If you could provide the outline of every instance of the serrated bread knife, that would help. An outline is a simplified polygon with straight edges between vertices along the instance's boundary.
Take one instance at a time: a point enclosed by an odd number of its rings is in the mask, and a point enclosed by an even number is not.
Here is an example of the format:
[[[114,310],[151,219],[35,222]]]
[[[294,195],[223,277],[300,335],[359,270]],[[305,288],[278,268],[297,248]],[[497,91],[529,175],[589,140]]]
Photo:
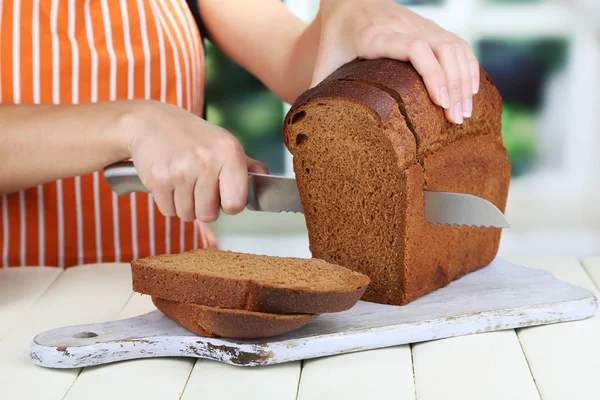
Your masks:
[[[428,223],[485,227],[508,228],[509,224],[502,212],[493,204],[487,200],[474,195],[448,192],[424,191],[425,209],[425,219]],[[248,173],[248,196],[246,208],[253,211],[272,212],[304,212],[295,179],[286,177]],[[134,167],[132,162],[119,162],[104,168],[104,177],[115,193],[119,195],[124,195],[134,192],[148,192],[147,188],[141,182]]]

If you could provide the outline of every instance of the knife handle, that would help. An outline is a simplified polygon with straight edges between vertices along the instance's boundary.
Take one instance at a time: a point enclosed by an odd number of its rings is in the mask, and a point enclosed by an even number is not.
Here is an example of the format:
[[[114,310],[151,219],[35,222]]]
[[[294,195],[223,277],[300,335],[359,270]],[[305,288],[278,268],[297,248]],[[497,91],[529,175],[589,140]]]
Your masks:
[[[128,161],[122,161],[110,165],[104,168],[104,178],[115,193],[120,196],[136,192],[150,192],[142,183],[132,162]]]
[[[126,195],[135,192],[144,192],[151,193],[143,184],[140,179],[132,161],[122,161],[110,165],[104,168],[104,178],[115,193],[120,196]],[[248,173],[249,179],[257,175],[263,175],[261,174]]]

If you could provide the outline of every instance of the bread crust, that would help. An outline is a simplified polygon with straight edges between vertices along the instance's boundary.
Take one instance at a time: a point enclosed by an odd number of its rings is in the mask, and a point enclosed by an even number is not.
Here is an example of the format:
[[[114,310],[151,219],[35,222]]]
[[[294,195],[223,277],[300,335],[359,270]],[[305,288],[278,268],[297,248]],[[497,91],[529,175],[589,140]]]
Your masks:
[[[418,155],[425,154],[454,141],[466,136],[484,134],[484,132],[500,132],[500,117],[502,106],[502,99],[486,72],[480,67],[480,85],[479,94],[474,97],[472,116],[464,123],[459,125],[448,122],[441,107],[436,106],[431,100],[421,77],[411,64],[389,59],[366,60],[358,59],[344,65],[327,78],[326,82],[343,80],[367,83],[376,87],[392,96],[399,105],[409,127],[415,137]],[[501,135],[493,135],[499,139]]]
[[[254,339],[265,338],[280,335],[301,328],[319,316],[318,315],[306,314],[297,314],[281,315],[240,310],[233,310],[179,302],[167,300],[152,296],[152,300],[157,309],[178,324],[198,335],[206,337],[219,337],[235,339]]]
[[[505,209],[510,177],[510,165],[501,137],[501,96],[485,72],[481,69],[480,92],[474,98],[474,115],[459,126],[446,121],[443,110],[431,102],[421,78],[410,64],[394,60],[357,60],[343,66],[317,86],[298,98],[290,110],[284,124],[284,140],[294,158],[294,167],[307,222],[311,252],[314,256],[370,275],[372,282],[362,298],[373,302],[403,305],[489,263],[496,255],[501,233],[501,229],[426,224],[424,217],[424,189],[474,194],[490,200],[501,210]],[[352,121],[363,118],[358,108],[345,105],[350,92],[340,87],[359,86],[366,89],[352,91],[352,101],[377,116],[370,129],[362,128],[377,141],[386,144],[376,154],[357,159],[336,147],[334,137],[367,153],[371,151],[367,141],[352,133]],[[382,208],[360,206],[360,194],[354,192],[330,191],[329,187],[343,187],[335,180],[346,180],[353,185],[376,186],[379,179],[380,190],[387,190],[395,196],[399,207],[394,206],[381,195]],[[319,171],[329,169],[331,165],[355,168],[358,163],[363,169],[374,165],[377,170],[396,167],[393,183],[388,173],[386,180],[372,173],[363,178],[345,175],[340,168],[320,175]],[[328,120],[342,122],[337,116],[345,111],[350,122],[336,131],[327,125]],[[360,224],[360,219],[344,218],[349,212],[370,215],[372,223]],[[327,213],[310,211],[329,201],[337,201],[339,208],[327,208]],[[299,145],[294,139],[300,131],[315,139],[311,142]],[[382,114],[380,105],[391,98],[397,103]],[[314,107],[317,101],[332,110],[328,116]],[[346,243],[355,241],[362,251],[354,254]],[[330,144],[333,150],[315,157],[313,153]],[[325,232],[333,227],[340,232],[334,239]],[[396,162],[389,161],[385,148],[391,148]],[[362,238],[353,237],[352,229],[361,231]],[[376,246],[368,245],[374,237],[378,238]],[[312,171],[310,175],[303,173],[307,167]],[[301,121],[293,116],[303,114]],[[381,252],[391,256],[382,258]]]

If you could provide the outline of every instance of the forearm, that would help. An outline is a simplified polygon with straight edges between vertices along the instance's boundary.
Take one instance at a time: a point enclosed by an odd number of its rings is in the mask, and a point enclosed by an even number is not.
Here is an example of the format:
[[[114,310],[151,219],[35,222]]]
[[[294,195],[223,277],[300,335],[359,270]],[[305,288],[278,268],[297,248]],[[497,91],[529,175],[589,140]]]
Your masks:
[[[250,2],[243,0],[198,0],[199,9],[212,40],[224,53],[258,78],[284,101],[292,102],[304,91],[309,88],[319,46],[320,22],[318,18],[308,26],[299,19],[279,0],[258,0]]]
[[[89,173],[100,169],[109,164],[129,157],[128,142],[129,129],[123,129],[127,124],[127,117],[133,108],[134,102],[107,102],[105,103],[78,105],[0,105],[0,193],[8,193],[58,179]]]
[[[282,78],[280,83],[281,89],[285,94],[284,100],[290,103],[294,102],[296,98],[310,87],[317,58],[321,29],[320,18],[318,17],[308,25],[297,38],[293,44],[287,58],[286,64],[282,71]]]

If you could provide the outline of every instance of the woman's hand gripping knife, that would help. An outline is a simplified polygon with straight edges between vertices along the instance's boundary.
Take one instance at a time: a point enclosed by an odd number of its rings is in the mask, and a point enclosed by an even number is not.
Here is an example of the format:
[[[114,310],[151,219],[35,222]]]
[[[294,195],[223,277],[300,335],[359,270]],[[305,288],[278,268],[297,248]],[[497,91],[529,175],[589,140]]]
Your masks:
[[[231,133],[175,106],[158,104],[154,107],[148,107],[147,114],[139,115],[130,122],[136,133],[132,137],[129,145],[130,153],[141,181],[150,190],[161,213],[167,216],[177,216],[185,221],[196,221],[204,226],[209,247],[217,247],[216,240],[206,225],[217,220],[221,208],[226,214],[237,214],[246,207],[248,188],[248,172],[267,174],[268,170],[265,165],[246,156],[240,143]]]

